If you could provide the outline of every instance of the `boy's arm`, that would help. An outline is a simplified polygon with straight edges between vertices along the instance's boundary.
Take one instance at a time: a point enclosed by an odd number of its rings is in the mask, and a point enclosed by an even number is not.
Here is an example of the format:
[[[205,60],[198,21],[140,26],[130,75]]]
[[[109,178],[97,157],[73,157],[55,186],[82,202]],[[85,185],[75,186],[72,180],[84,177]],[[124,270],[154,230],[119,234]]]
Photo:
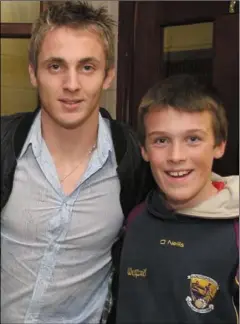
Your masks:
[[[237,276],[236,276],[234,280],[233,295],[233,300],[236,310],[236,311],[239,315],[239,282]]]
[[[239,261],[238,264],[236,274],[234,279],[233,290],[233,301],[236,308],[237,313],[239,313]],[[235,222],[234,220],[234,227],[236,243],[238,250],[238,256],[239,254],[239,221],[238,218]]]

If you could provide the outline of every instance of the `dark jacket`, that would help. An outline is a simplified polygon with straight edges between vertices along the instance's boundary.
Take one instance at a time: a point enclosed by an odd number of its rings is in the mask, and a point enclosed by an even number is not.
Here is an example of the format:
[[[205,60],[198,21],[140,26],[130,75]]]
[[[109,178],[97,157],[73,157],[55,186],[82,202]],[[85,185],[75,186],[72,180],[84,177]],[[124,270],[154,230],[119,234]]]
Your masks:
[[[238,250],[234,226],[239,217],[221,219],[194,217],[178,214],[167,208],[159,192],[153,190],[148,196],[146,204],[142,204],[133,218],[129,218],[121,259],[116,324],[131,324],[135,323],[150,324],[190,324],[194,323],[203,324],[237,324],[238,286],[235,277],[238,265]]]
[[[118,166],[117,171],[121,186],[120,199],[121,205],[125,218],[133,208],[144,199],[149,190],[153,186],[153,181],[148,164],[145,163],[141,157],[140,150],[134,132],[126,125],[118,121],[112,119],[109,114],[105,109],[101,108],[100,111],[102,117],[110,119],[112,138]],[[12,189],[17,159],[20,154],[31,126],[38,111],[27,113],[19,113],[14,115],[1,117],[1,210],[3,209],[9,198]],[[121,239],[114,246],[112,251],[114,263],[114,268],[118,268],[119,256],[121,248]],[[115,299],[115,291],[113,288],[113,298]],[[113,281],[113,287],[117,285]]]

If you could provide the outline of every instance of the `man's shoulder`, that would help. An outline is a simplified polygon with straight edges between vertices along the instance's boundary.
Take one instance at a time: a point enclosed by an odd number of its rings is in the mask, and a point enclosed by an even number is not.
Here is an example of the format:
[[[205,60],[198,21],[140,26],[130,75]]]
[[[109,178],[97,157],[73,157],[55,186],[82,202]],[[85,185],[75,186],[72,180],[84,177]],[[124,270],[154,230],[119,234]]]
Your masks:
[[[6,115],[2,115],[1,118],[1,124],[11,123],[11,122],[19,119],[23,117],[26,113],[14,113],[16,114]]]
[[[110,122],[112,132],[112,136],[116,136],[115,135],[124,137],[127,140],[134,143],[134,144],[138,143],[137,135],[136,133],[130,125],[124,122],[120,121],[116,119],[111,119]]]
[[[5,115],[1,116],[1,143],[2,143],[14,133],[19,125],[22,123],[20,122],[26,120],[27,122],[28,123],[24,123],[23,127],[24,129],[29,127],[30,126],[26,124],[32,123],[32,118],[34,114],[33,112],[19,112],[21,113],[17,113],[10,115]]]
[[[119,130],[120,129],[126,133],[126,134],[130,133],[134,135],[135,137],[135,134],[131,126],[124,122],[120,121],[116,119],[113,119],[111,115],[108,110],[102,107],[100,109],[100,113],[103,118],[108,120],[109,123],[111,127],[111,129],[115,129]]]
[[[11,131],[14,127],[15,126],[19,123],[22,118],[24,117],[25,113],[17,113],[15,114],[9,115],[5,115],[1,116],[1,138],[7,133]]]

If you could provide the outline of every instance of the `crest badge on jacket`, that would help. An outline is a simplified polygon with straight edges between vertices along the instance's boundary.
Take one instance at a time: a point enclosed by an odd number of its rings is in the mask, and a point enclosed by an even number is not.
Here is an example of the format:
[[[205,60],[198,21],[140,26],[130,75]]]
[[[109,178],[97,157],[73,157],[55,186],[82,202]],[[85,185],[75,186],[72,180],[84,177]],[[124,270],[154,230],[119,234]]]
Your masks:
[[[213,279],[209,277],[203,275],[197,274],[192,274],[187,277],[190,281],[190,296],[186,297],[186,301],[189,307],[194,311],[200,313],[207,313],[213,310],[214,308],[213,302],[217,292],[219,290],[219,286],[217,282]]]

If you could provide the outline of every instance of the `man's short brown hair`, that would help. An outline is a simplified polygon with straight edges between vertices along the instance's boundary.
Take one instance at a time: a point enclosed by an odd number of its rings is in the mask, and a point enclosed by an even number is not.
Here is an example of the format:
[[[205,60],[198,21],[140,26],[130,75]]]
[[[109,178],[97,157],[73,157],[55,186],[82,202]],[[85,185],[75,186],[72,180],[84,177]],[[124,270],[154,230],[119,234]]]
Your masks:
[[[38,57],[44,37],[48,31],[58,27],[66,26],[74,28],[81,28],[96,32],[103,39],[106,56],[106,71],[114,64],[114,33],[113,28],[115,23],[108,13],[106,8],[103,7],[95,8],[86,1],[66,1],[61,3],[51,3],[47,9],[39,15],[40,16],[33,25],[29,49],[29,60],[36,72],[37,68],[37,63]]]
[[[151,111],[159,111],[170,107],[178,111],[188,112],[190,113],[208,111],[212,114],[212,122],[215,141],[215,146],[227,140],[228,126],[225,110],[222,102],[214,88],[206,85],[193,76],[186,74],[181,75],[173,75],[159,82],[149,89],[142,99],[139,107],[138,116],[138,134],[141,145],[145,146],[145,130],[144,119],[147,113]]]

